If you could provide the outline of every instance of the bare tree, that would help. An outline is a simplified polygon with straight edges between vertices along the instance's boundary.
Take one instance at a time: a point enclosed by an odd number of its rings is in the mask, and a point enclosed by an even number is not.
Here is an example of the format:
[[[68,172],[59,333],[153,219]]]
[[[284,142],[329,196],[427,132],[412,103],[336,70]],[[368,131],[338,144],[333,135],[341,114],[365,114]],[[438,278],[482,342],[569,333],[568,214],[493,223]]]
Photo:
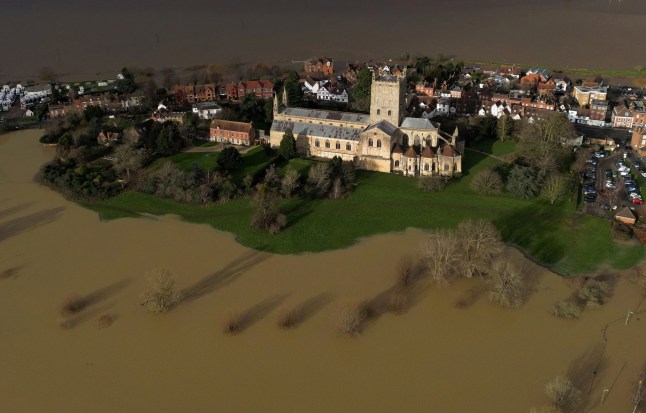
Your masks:
[[[491,302],[507,308],[514,308],[518,307],[522,304],[524,283],[520,274],[508,261],[499,261],[494,263],[490,273],[489,286],[489,297]]]
[[[288,168],[282,178],[281,183],[281,191],[284,197],[290,197],[298,188],[299,184],[300,174],[296,170],[292,168]]]
[[[352,336],[360,333],[362,325],[368,316],[367,306],[365,302],[353,300],[346,300],[342,305],[337,318],[337,326],[340,333]]]
[[[142,163],[143,158],[139,150],[131,144],[124,144],[117,147],[114,152],[115,160],[113,166],[116,172],[119,173],[125,172],[127,179],[129,181],[131,172],[140,168]]]
[[[541,195],[545,198],[552,204],[560,200],[567,192],[568,186],[568,182],[562,175],[558,174],[552,174],[546,181],[542,189]]]
[[[578,406],[581,401],[581,391],[575,387],[569,378],[562,376],[558,376],[545,385],[545,392],[551,403],[554,408],[558,409],[559,412],[565,412],[570,411]]]
[[[422,252],[427,270],[434,281],[443,285],[448,285],[450,277],[454,274],[456,269],[459,265],[459,244],[458,239],[454,231],[444,230],[437,230],[429,236],[429,238],[422,245]]]
[[[633,392],[633,398],[634,406],[633,413],[637,413],[640,406],[645,399],[646,401],[646,367],[641,369],[638,375],[637,382],[634,387]]]
[[[501,235],[492,223],[484,220],[467,220],[458,225],[457,234],[460,245],[461,254],[460,259],[460,268],[463,276],[467,278],[483,274],[488,270],[492,257],[502,251]]]
[[[315,164],[310,168],[308,176],[308,183],[311,185],[318,196],[324,196],[328,192],[330,185],[330,174],[329,165],[326,163],[320,162]]]
[[[414,268],[414,263],[412,257],[409,255],[402,255],[397,263],[396,274],[398,283],[405,287],[409,286],[413,282]]]
[[[143,296],[144,300],[142,304],[146,307],[148,311],[155,313],[161,313],[169,310],[171,306],[179,301],[180,295],[173,291],[174,281],[168,270],[160,269],[150,270],[146,275],[146,278],[148,287]]]
[[[492,169],[484,169],[476,174],[471,181],[471,188],[477,192],[484,195],[488,195],[498,193],[503,189],[503,183],[499,173]]]

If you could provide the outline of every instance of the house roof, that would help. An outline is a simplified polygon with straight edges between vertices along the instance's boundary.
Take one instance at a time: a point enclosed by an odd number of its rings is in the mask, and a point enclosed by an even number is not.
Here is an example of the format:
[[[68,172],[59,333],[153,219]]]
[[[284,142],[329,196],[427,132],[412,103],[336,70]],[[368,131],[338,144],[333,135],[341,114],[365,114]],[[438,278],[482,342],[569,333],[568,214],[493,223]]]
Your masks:
[[[403,149],[400,144],[395,144],[392,152],[395,154],[403,154]]]
[[[436,124],[427,119],[419,118],[405,117],[400,127],[404,129],[432,130],[436,130],[438,128]]]
[[[217,103],[213,102],[201,102],[197,103],[194,103],[192,107],[197,109],[199,110],[222,109]]]
[[[316,119],[325,120],[331,120],[345,122],[361,123],[368,125],[370,121],[370,116],[365,114],[346,112],[331,111],[314,109],[310,109],[294,107],[287,107],[282,112],[283,115]]]
[[[613,110],[613,116],[620,117],[631,117],[633,116],[631,112],[628,108],[622,104],[623,105],[616,106]]]
[[[248,123],[244,122],[238,122],[218,119],[214,119],[211,123],[210,128],[217,128],[230,131],[237,132],[244,132],[249,133],[253,130],[253,126],[251,122]]]
[[[434,158],[435,156],[435,155],[430,147],[431,146],[427,146],[422,150],[421,155],[421,157],[426,158]]]
[[[396,132],[397,128],[389,122],[385,120],[380,121],[369,126],[365,129],[366,132],[374,129],[378,129],[390,136],[394,134]]]
[[[274,121],[271,127],[271,131],[276,131],[284,133],[291,129],[294,136],[297,137],[301,135],[318,137],[323,138],[338,139],[356,141],[360,140],[361,130],[356,128],[336,126],[312,124],[311,123],[286,121]]]
[[[626,207],[622,209],[614,216],[616,217],[628,219],[636,220],[636,216],[635,215],[630,208]]]
[[[442,156],[446,156],[451,157],[457,156],[458,154],[452,146],[448,144],[441,148],[441,152],[440,152]]]
[[[404,152],[403,156],[410,158],[415,158],[418,156],[417,152],[413,146],[409,146],[405,152]]]

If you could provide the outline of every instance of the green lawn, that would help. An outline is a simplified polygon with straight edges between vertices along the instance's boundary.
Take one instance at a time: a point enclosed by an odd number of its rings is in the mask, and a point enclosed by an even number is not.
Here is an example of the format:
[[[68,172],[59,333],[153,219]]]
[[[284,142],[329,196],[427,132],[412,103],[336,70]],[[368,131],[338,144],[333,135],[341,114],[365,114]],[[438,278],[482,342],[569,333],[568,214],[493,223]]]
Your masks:
[[[464,162],[465,176],[438,193],[426,193],[416,188],[416,180],[396,175],[362,171],[357,171],[357,187],[352,196],[344,200],[307,200],[295,199],[282,202],[281,209],[288,217],[288,228],[274,236],[250,228],[249,222],[252,211],[249,200],[236,200],[226,204],[207,207],[186,205],[144,194],[130,191],[108,200],[86,205],[101,214],[102,218],[109,219],[146,213],[160,215],[169,213],[178,214],[190,222],[205,223],[222,230],[236,233],[239,243],[255,249],[285,254],[322,251],[350,246],[362,237],[414,227],[425,229],[452,228],[465,219],[490,219],[501,232],[505,241],[520,247],[534,260],[565,276],[591,271],[605,264],[618,268],[629,268],[645,256],[643,247],[636,244],[618,244],[611,239],[609,221],[577,213],[572,203],[564,202],[558,205],[551,205],[541,200],[520,200],[506,193],[489,197],[476,194],[469,188],[469,181],[478,170],[495,165],[500,161],[482,154],[469,152]],[[288,163],[304,172],[312,161],[298,159]],[[494,144],[494,153],[504,152],[508,148]]]
[[[172,156],[156,160],[150,167],[153,171],[166,161],[170,160],[179,168],[183,170],[192,170],[193,164],[197,164],[205,171],[215,170],[218,166],[217,159],[220,152],[182,152]],[[266,169],[270,164],[276,160],[275,157],[267,156],[262,147],[255,147],[242,154],[242,168],[232,174],[233,178],[236,182],[242,182],[245,176],[250,175],[254,175],[259,172]]]

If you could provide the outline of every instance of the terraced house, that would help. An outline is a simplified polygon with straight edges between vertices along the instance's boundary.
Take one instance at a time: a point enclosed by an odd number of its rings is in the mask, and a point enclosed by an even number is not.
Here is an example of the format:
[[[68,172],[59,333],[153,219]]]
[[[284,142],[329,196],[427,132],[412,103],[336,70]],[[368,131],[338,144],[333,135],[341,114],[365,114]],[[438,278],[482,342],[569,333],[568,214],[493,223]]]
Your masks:
[[[327,158],[338,156],[347,161],[352,161],[357,168],[376,171],[401,173],[408,176],[431,175],[450,175],[461,172],[464,143],[458,139],[457,132],[451,136],[441,131],[438,124],[425,119],[405,117],[406,69],[395,74],[381,68],[374,71],[372,80],[370,114],[366,114],[288,107],[284,93],[282,105],[274,96],[274,119],[270,133],[270,143],[272,147],[278,147],[285,133],[290,132],[294,135],[299,153],[305,156]]]

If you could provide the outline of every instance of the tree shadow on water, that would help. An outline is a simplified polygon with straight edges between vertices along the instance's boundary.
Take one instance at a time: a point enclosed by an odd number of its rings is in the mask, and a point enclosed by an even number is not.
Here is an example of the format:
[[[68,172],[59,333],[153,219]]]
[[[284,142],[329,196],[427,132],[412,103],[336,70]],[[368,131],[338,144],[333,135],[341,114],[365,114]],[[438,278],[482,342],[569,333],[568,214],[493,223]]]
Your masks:
[[[505,242],[517,245],[529,252],[535,260],[548,265],[556,264],[565,254],[565,244],[556,234],[556,230],[560,225],[562,220],[561,211],[554,209],[544,209],[539,206],[534,205],[504,215],[492,222],[498,228]]]
[[[224,267],[216,272],[205,277],[180,292],[180,304],[190,302],[205,295],[213,292],[232,282],[247,271],[269,258],[272,255],[256,251],[251,251],[245,253],[232,261]]]
[[[65,207],[58,207],[44,210],[21,217],[19,217],[0,225],[0,242],[12,237],[46,224],[56,221],[60,216]]]
[[[248,328],[252,325],[263,319],[281,304],[287,296],[287,294],[280,295],[275,295],[263,300],[257,304],[243,312],[240,317],[239,328],[242,331]]]
[[[591,395],[599,393],[594,388],[595,385],[607,366],[607,359],[604,355],[605,351],[605,343],[597,343],[589,348],[585,352],[570,363],[567,373],[567,377],[571,380],[574,386],[581,391],[582,397],[582,402],[576,411],[581,412],[588,410],[591,403],[596,402]]]

